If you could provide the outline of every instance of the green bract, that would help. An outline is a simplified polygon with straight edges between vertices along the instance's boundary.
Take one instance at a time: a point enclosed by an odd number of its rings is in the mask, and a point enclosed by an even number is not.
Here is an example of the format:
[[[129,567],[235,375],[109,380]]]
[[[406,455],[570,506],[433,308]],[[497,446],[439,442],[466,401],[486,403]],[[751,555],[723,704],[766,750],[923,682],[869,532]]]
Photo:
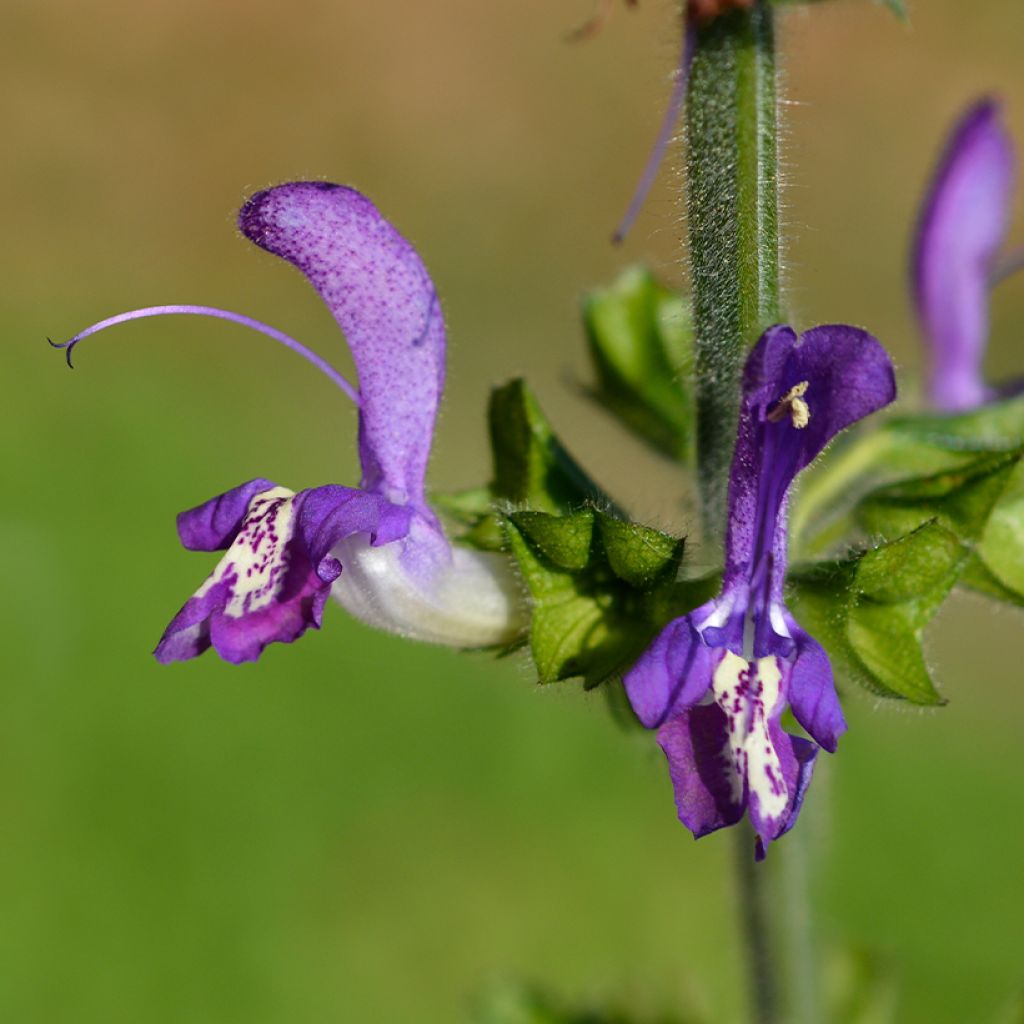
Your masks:
[[[493,482],[487,490],[466,492],[439,501],[437,505],[467,528],[462,541],[490,549],[505,547],[515,558],[531,602],[530,648],[541,684],[580,676],[588,688],[624,672],[665,622],[699,604],[713,593],[716,581],[679,581],[684,541],[654,529],[627,521],[566,451],[523,382],[518,380],[493,390],[489,413],[494,462]]]
[[[920,646],[922,631],[953,586],[968,554],[955,534],[933,520],[899,539],[837,561],[792,569],[789,575],[789,605],[804,628],[813,633],[826,649],[838,676],[856,680],[877,695],[902,698],[917,704],[939,704],[943,702],[930,678]]]

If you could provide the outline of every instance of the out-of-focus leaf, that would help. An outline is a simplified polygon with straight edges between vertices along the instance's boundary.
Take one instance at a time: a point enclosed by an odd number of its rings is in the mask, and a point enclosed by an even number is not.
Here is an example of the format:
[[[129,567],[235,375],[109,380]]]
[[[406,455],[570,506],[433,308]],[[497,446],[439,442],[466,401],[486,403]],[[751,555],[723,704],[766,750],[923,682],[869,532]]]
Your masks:
[[[970,554],[964,563],[960,584],[989,596],[1019,606],[1024,604],[1024,468],[1021,463],[1022,448],[1006,452],[985,454],[938,473],[901,481],[878,489],[866,497],[857,508],[857,519],[866,530],[876,536],[897,536],[928,520],[935,520],[958,537]]]
[[[1012,471],[1002,494],[992,510],[976,551],[977,559],[997,582],[1002,589],[1012,595],[1011,603],[1024,604],[1024,463],[1019,463]]]
[[[970,552],[953,532],[933,519],[905,536],[839,561],[795,568],[789,575],[791,607],[799,621],[824,645],[839,676],[847,675],[876,694],[925,705],[945,703],[933,685],[921,648],[922,631],[953,586]]]
[[[824,981],[829,1012],[828,1019],[836,1024],[896,1024],[898,985],[892,964],[884,957],[874,951],[850,948],[830,957],[827,962]]]
[[[799,548],[815,554],[852,537],[856,523],[850,512],[869,490],[878,486],[959,469],[982,457],[1011,453],[1024,445],[1024,396],[991,403],[969,412],[953,415],[927,414],[895,418],[876,429],[855,430],[839,440],[805,472],[791,506],[791,538]]]
[[[583,302],[584,323],[596,380],[591,392],[594,398],[635,433],[663,453],[686,462],[692,450],[694,405],[689,383],[692,370],[692,318],[687,300],[658,282],[648,270],[634,266],[624,271],[612,286],[592,291]]]
[[[1024,438],[1024,395],[987,404],[967,412],[950,415],[929,414],[899,417],[890,421],[886,429],[907,444],[911,443],[952,452],[975,453],[1011,450],[1020,447]]]
[[[1005,491],[1011,475],[1021,460],[1022,451],[1018,449],[1012,452],[983,455],[959,466],[934,474],[893,483],[873,491],[858,506],[858,518],[865,529],[877,535],[895,537],[908,532],[927,520],[935,519],[966,542],[975,542],[984,533],[994,507]]]
[[[1017,993],[1010,1000],[994,1017],[992,1024],[1024,1024],[1024,993]]]
[[[671,1013],[645,1013],[632,1008],[628,1010],[615,1003],[603,1006],[585,1005],[574,1005],[536,986],[504,982],[492,986],[476,999],[470,1019],[470,1024],[696,1024],[696,1018],[691,1016],[684,1017]]]

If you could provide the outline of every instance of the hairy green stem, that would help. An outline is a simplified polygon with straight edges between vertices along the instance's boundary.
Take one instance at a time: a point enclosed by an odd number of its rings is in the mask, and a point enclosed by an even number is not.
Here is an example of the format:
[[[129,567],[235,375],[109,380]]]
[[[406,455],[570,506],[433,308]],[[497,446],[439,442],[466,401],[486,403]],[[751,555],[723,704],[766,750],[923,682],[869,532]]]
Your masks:
[[[760,2],[751,11],[723,15],[699,31],[690,80],[687,107],[687,156],[689,245],[696,332],[697,424],[698,466],[706,541],[720,543],[724,533],[727,484],[738,410],[740,376],[745,355],[764,328],[780,320],[777,152],[777,109],[772,8]]]
[[[770,3],[759,0],[750,11],[737,11],[719,18],[699,30],[690,79],[687,107],[687,207],[696,335],[697,461],[706,545],[720,546],[725,532],[728,482],[737,422],[741,374],[746,355],[762,331],[782,319],[779,274],[777,107],[773,14]],[[819,1024],[816,969],[806,891],[806,863],[792,836],[773,850],[767,863],[753,862],[753,832],[746,823],[738,829],[736,865],[742,932],[747,954],[753,1021],[757,1024]]]

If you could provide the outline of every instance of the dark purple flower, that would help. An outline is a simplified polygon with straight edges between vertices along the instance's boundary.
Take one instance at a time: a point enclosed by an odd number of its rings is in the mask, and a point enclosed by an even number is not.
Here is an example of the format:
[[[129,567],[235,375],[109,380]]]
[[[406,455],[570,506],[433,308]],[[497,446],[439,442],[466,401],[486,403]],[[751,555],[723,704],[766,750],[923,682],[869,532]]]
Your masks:
[[[740,820],[747,808],[762,848],[792,827],[810,779],[818,745],[832,752],[846,726],[834,687],[829,660],[822,647],[799,626],[785,605],[783,591],[787,557],[786,504],[790,483],[841,430],[894,400],[895,386],[892,364],[879,342],[863,330],[842,325],[816,327],[798,338],[788,326],[771,327],[754,347],[745,366],[738,431],[730,477],[723,589],[715,599],[667,625],[624,679],[633,709],[644,726],[658,729],[658,740],[667,756],[680,819],[698,837]],[[784,732],[778,721],[787,704],[814,742]]]
[[[416,251],[361,193],[321,181],[285,184],[256,194],[243,207],[238,222],[248,240],[293,264],[307,277],[334,315],[353,354],[359,382],[358,392],[332,367],[293,339],[248,317],[202,306],[161,306],[120,314],[84,330],[63,346],[69,351],[85,337],[113,324],[154,315],[182,313],[216,316],[257,329],[306,357],[359,404],[358,447],[363,477],[358,488],[330,485],[294,492],[263,478],[251,481],[178,516],[179,536],[187,549],[226,552],[212,573],[169,625],[154,654],[162,662],[193,658],[211,646],[231,663],[254,660],[271,641],[292,642],[310,627],[319,628],[328,593],[364,622],[407,636],[466,648],[510,641],[522,627],[521,599],[505,559],[450,544],[425,497],[424,481],[444,379],[446,330],[434,286]]]
[[[998,256],[1008,228],[1016,161],[1012,144],[1000,120],[1000,108],[994,101],[985,99],[972,106],[956,125],[946,145],[925,200],[914,241],[912,283],[916,309],[930,355],[928,390],[930,403],[939,410],[956,413],[980,405],[994,395],[983,379],[982,366],[987,343],[989,290],[996,275]]]

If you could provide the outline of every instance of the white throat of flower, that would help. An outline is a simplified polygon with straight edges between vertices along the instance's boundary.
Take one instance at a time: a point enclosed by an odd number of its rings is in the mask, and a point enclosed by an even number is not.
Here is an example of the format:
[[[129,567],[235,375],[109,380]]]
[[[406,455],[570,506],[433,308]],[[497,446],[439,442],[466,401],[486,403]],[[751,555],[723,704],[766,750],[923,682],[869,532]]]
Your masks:
[[[344,566],[340,577],[333,583],[331,595],[354,617],[371,626],[414,639],[464,648],[481,648],[512,642],[526,627],[526,612],[522,588],[505,556],[458,546],[450,548],[450,557],[428,574],[412,573],[403,561],[403,541],[372,547],[364,533],[343,540],[332,552]]]
[[[726,715],[726,743],[722,752],[733,802],[741,803],[745,789],[751,799],[757,801],[757,809],[762,817],[777,821],[785,811],[789,798],[780,761],[771,739],[768,723],[781,695],[782,669],[776,656],[766,656],[750,662],[727,650],[713,675],[712,692],[714,701]]]

